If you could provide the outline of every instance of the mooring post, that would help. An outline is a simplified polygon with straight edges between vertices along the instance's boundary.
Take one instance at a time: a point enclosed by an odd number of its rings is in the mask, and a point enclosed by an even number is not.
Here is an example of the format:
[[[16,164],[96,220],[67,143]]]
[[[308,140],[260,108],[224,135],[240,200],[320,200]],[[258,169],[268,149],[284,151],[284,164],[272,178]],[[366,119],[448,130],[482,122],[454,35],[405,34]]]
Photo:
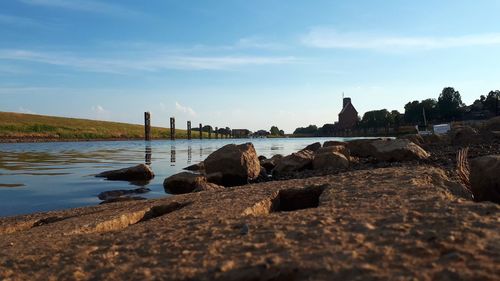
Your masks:
[[[199,126],[199,139],[201,140],[203,138],[202,131],[202,123],[200,123]]]
[[[191,140],[192,139],[191,130],[191,121],[187,121],[187,136],[188,140]]]
[[[171,140],[175,140],[175,131],[176,133],[175,126],[175,119],[176,118],[172,117],[170,119],[170,136]]]
[[[218,127],[215,127],[215,138],[218,139]]]
[[[145,123],[145,139],[146,141],[150,141],[151,139],[151,116],[150,112],[146,112],[144,113]]]

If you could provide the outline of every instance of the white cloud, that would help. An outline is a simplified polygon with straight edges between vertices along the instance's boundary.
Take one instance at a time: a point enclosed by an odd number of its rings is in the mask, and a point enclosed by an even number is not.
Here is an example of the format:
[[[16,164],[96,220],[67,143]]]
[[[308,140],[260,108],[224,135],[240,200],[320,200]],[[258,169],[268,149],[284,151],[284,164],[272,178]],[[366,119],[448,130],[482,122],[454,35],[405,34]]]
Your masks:
[[[108,113],[108,111],[104,109],[101,105],[96,105],[91,107],[91,111],[98,114]]]
[[[394,36],[388,36],[363,33],[342,33],[332,29],[324,28],[313,28],[306,35],[302,36],[301,40],[304,45],[317,48],[356,49],[368,49],[390,51],[395,50],[422,49],[439,49],[463,47],[476,46],[485,46],[500,45],[500,33],[491,33],[444,37],[416,37]]]
[[[176,110],[180,112],[188,115],[193,117],[197,115],[195,111],[190,107],[181,105],[180,103],[176,102],[175,101],[175,106]]]
[[[18,0],[21,2],[29,5],[50,7],[54,8],[58,8],[83,12],[87,12],[91,13],[112,15],[117,16],[137,16],[142,14],[138,12],[115,4],[113,4],[91,0]]]
[[[25,61],[73,68],[84,71],[108,73],[127,73],[135,71],[147,71],[151,72],[165,70],[226,70],[246,66],[274,65],[289,64],[298,61],[293,57],[246,56],[199,56],[150,54],[141,58],[124,58],[110,59],[94,57],[82,57],[68,53],[59,53],[43,52],[20,49],[0,49],[0,59],[6,60]]]

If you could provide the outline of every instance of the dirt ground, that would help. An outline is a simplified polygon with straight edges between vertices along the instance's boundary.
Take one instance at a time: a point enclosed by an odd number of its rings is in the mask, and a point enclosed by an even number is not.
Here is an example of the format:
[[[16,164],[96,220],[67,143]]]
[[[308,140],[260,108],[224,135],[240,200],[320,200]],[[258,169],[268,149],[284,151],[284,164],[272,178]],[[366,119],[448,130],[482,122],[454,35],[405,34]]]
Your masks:
[[[448,178],[444,170],[427,165],[409,165],[356,171],[326,176],[254,184],[217,192],[205,192],[182,195],[153,200],[126,202],[61,211],[0,219],[0,280],[271,280],[498,280],[500,273],[500,206],[493,203],[476,203],[460,197],[461,186]]]

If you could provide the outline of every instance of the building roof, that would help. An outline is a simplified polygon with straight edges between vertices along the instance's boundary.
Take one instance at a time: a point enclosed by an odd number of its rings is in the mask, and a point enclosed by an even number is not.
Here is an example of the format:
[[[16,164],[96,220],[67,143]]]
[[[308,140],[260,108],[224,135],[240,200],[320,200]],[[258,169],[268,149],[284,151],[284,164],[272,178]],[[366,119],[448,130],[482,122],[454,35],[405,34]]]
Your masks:
[[[342,110],[339,114],[340,115],[344,113],[348,108],[352,107],[352,108],[356,113],[356,114],[358,113],[354,106],[353,106],[351,102],[349,102]]]

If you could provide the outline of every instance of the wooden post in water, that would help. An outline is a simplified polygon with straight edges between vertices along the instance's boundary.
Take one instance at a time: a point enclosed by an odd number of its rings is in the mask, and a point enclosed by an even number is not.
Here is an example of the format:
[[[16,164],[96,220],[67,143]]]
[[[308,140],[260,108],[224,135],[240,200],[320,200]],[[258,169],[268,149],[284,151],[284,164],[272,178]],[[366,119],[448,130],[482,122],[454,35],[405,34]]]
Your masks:
[[[150,112],[146,112],[144,113],[145,123],[145,141],[150,141],[152,137],[151,134],[151,116]]]
[[[210,125],[209,127],[208,131],[209,129],[208,134],[208,138],[211,139],[212,135],[212,128]]]
[[[188,140],[191,140],[192,139],[191,130],[191,121],[187,121],[187,136]]]
[[[176,118],[172,117],[170,119],[170,136],[171,140],[175,140],[175,131],[176,133],[175,126],[175,119]]]
[[[199,123],[199,138],[201,141],[203,137],[202,132],[202,123]]]
[[[215,127],[215,139],[218,139],[218,127]]]

